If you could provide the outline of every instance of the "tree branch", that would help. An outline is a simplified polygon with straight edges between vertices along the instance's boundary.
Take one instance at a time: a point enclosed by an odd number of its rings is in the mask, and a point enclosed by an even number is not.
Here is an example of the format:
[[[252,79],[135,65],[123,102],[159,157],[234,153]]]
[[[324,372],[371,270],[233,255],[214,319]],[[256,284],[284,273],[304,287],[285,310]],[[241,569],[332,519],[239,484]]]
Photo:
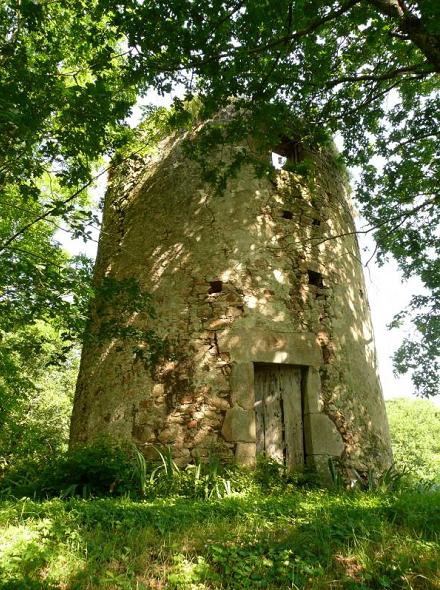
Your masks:
[[[173,72],[191,69],[198,69],[213,62],[236,55],[251,55],[260,53],[278,46],[293,42],[307,35],[321,27],[324,24],[341,16],[363,0],[347,0],[337,9],[328,13],[327,15],[311,20],[307,26],[292,33],[285,35],[267,43],[258,45],[252,48],[246,49],[239,47],[209,57],[200,61],[195,60],[186,64],[164,67],[164,71]]]
[[[96,175],[93,177],[79,189],[67,198],[56,205],[48,209],[28,223],[19,228],[13,235],[0,245],[0,253],[6,249],[13,242],[24,233],[37,223],[44,220],[53,215],[57,215],[60,208],[60,206],[65,206],[81,194],[99,178],[112,169],[113,165],[111,164],[102,170]],[[145,149],[145,144],[142,147],[121,159],[121,163],[140,153]]]
[[[45,262],[45,264],[57,267],[58,268],[63,270],[64,266],[55,262],[51,260],[49,260],[45,257],[41,255],[31,251],[21,248],[14,246],[8,246],[3,249],[13,252],[19,252],[31,257],[36,258]]]
[[[418,73],[418,75],[427,75],[435,72],[434,68],[423,70],[423,68],[429,65],[429,61],[422,64],[417,64],[400,68],[395,68],[387,71],[380,75],[368,74],[357,76],[347,76],[331,80],[330,80],[324,85],[330,89],[342,83],[351,82],[353,83],[365,81],[374,81],[376,82],[389,80],[410,73]]]
[[[425,56],[429,62],[434,67],[435,71],[440,73],[440,35],[434,34],[428,32],[422,19],[417,16],[408,9],[402,1],[398,0],[364,0],[366,4],[372,6],[380,13],[396,20],[400,31],[411,40]]]
[[[34,225],[59,211],[60,205],[64,206],[66,205],[77,197],[92,184],[98,178],[108,171],[112,167],[108,167],[102,171],[66,199],[60,203],[50,208],[20,228],[8,239],[0,245],[0,253],[3,251],[20,236],[28,230]]]
[[[436,204],[436,197],[428,200],[409,210],[404,211],[397,215],[391,217],[365,229],[360,229],[333,235],[325,238],[313,244],[315,246],[321,245],[321,244],[331,240],[352,235],[364,234],[365,235],[390,223],[394,221],[400,222],[391,228],[389,232],[390,233],[402,225],[405,221],[407,219],[426,207],[431,206]]]

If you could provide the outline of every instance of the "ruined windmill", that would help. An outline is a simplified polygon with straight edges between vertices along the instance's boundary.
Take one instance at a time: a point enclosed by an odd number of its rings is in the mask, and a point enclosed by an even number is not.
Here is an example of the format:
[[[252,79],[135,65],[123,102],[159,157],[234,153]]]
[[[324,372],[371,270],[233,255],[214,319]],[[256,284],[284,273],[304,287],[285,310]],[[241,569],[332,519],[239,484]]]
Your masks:
[[[343,176],[329,151],[305,152],[299,143],[282,140],[275,158],[295,162],[307,157],[311,173],[305,176],[283,169],[260,176],[252,164],[244,164],[221,193],[203,179],[199,163],[187,157],[183,144],[185,136],[172,136],[162,141],[148,158],[137,157],[115,169],[109,183],[95,273],[98,290],[91,312],[91,336],[84,346],[71,427],[71,442],[88,441],[101,434],[134,441],[148,457],[158,445],[169,446],[177,463],[184,464],[212,453],[245,465],[252,465],[261,452],[293,469],[308,464],[324,474],[329,457],[335,457],[348,468],[380,470],[390,464],[391,454],[386,414],[377,369],[371,321],[351,209]],[[241,146],[222,145],[221,160],[232,159]],[[186,135],[186,140],[197,141],[197,130]],[[262,159],[271,157],[267,152],[253,154]],[[220,157],[220,148],[212,156],[213,162]]]

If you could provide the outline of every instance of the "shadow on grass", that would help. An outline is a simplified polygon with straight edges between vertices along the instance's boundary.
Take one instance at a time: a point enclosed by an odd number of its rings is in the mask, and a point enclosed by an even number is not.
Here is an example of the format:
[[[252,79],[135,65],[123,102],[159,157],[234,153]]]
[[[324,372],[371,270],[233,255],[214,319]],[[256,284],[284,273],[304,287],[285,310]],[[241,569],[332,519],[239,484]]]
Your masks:
[[[159,589],[226,588],[234,589],[271,588],[393,588],[440,589],[438,532],[440,528],[440,493],[404,493],[399,495],[334,493],[321,491],[305,491],[281,496],[255,497],[245,496],[207,502],[181,499],[138,502],[122,499],[82,500],[4,503],[0,511],[0,524],[4,531],[0,552],[1,588],[33,590],[115,588],[155,588]]]

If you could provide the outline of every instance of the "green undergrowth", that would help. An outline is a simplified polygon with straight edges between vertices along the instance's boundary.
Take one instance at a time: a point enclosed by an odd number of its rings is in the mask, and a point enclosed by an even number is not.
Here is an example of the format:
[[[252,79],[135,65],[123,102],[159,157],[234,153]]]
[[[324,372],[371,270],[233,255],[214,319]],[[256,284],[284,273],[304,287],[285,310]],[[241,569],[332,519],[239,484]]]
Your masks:
[[[0,588],[5,589],[42,590],[109,589],[161,589],[178,590],[278,588],[293,589],[343,588],[348,589],[440,589],[440,490],[403,490],[395,492],[352,492],[340,490],[305,489],[257,492],[255,487],[251,493],[236,493],[228,497],[204,500],[181,498],[166,498],[151,500],[134,500],[127,497],[86,499],[5,500],[0,503]]]
[[[277,462],[260,457],[256,469],[251,471],[239,469],[235,464],[223,464],[216,455],[211,456],[204,462],[197,462],[180,468],[173,459],[170,449],[155,449],[156,460],[147,461],[136,445],[103,439],[88,445],[82,445],[44,461],[44,457],[36,460],[24,460],[0,472],[0,498],[15,498],[28,497],[36,499],[79,497],[86,498],[127,496],[136,499],[150,499],[176,497],[198,499],[222,498],[237,493],[288,491],[299,486],[313,486],[316,481],[316,474],[306,472],[290,474]]]

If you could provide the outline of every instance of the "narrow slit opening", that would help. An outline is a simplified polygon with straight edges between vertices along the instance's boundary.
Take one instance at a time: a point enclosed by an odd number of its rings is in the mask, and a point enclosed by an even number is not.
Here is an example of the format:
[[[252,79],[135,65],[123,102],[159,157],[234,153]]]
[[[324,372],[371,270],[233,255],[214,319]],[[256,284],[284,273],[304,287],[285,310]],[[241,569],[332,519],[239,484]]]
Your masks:
[[[283,462],[284,466],[287,466],[287,455],[286,440],[285,423],[284,404],[282,396],[280,398],[280,403],[281,425],[281,429],[282,443],[281,441],[282,446]]]

